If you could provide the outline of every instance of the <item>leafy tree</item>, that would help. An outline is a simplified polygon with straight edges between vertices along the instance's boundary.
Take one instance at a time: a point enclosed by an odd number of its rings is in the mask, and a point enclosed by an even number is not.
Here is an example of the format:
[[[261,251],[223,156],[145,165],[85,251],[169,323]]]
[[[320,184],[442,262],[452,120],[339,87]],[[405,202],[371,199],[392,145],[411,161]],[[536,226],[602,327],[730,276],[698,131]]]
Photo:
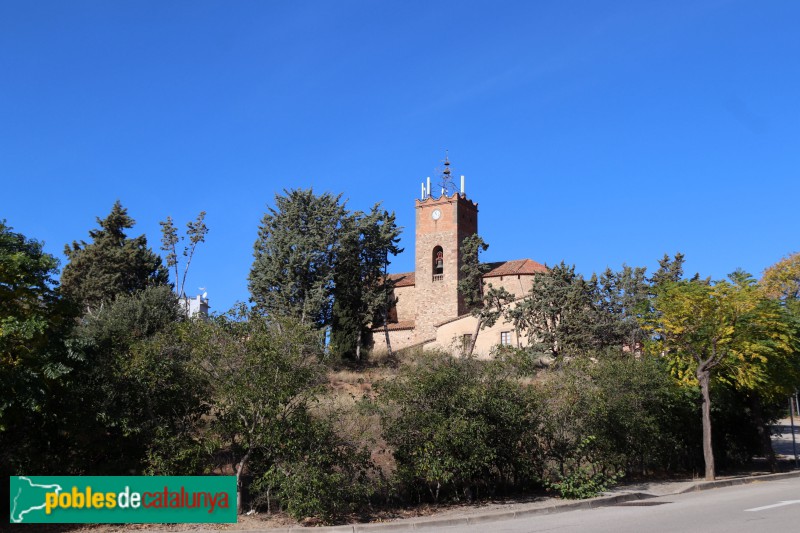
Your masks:
[[[311,189],[284,191],[285,195],[275,195],[275,206],[262,218],[254,248],[254,260],[249,277],[249,291],[257,309],[271,316],[293,317],[302,324],[308,324],[321,328],[329,325],[331,321],[334,267],[339,245],[341,228],[346,212],[340,200],[341,196],[328,193],[316,196]]]
[[[598,319],[593,302],[592,286],[579,275],[575,273],[575,266],[568,266],[562,262],[534,276],[532,288],[528,295],[514,307],[507,312],[507,316],[518,331],[526,331],[528,338],[528,349],[534,353],[541,354],[554,359],[564,355],[574,354],[596,346],[597,340],[594,325]]]
[[[347,357],[361,358],[361,350],[369,334],[369,326],[384,318],[389,308],[394,282],[385,275],[390,255],[394,256],[403,251],[397,247],[400,231],[395,222],[395,215],[384,210],[377,204],[366,214],[358,212],[343,221],[339,252],[337,256],[334,278],[335,283],[331,341],[333,351]]]
[[[396,246],[399,241],[400,229],[396,226],[394,213],[381,212],[376,205],[366,222],[364,253],[362,255],[362,260],[364,267],[364,291],[365,312],[362,316],[362,323],[365,328],[368,322],[374,323],[379,315],[383,323],[387,349],[392,357],[392,351],[388,329],[388,315],[390,308],[394,303],[393,298],[393,292],[395,281],[388,276],[388,268],[390,264],[389,256],[396,256],[404,250]]]
[[[782,319],[770,311],[757,287],[738,274],[733,274],[731,282],[723,281],[708,283],[697,281],[682,281],[662,286],[654,301],[654,314],[649,325],[658,340],[652,348],[657,353],[664,353],[671,363],[676,377],[686,383],[699,384],[702,397],[703,448],[707,479],[715,479],[715,468],[712,438],[710,386],[713,376],[735,384],[738,388],[756,390],[767,378],[770,359],[775,364],[790,353],[787,341],[791,338]]]
[[[479,253],[488,249],[488,245],[476,233],[465,238],[462,243],[462,264],[461,269],[462,277],[458,284],[458,289],[462,296],[472,315],[477,319],[475,329],[469,346],[465,348],[465,354],[468,358],[473,354],[480,331],[487,327],[492,327],[503,314],[506,309],[515,300],[515,296],[502,287],[498,288],[493,287],[491,282],[484,291],[483,275],[488,271],[488,265],[480,263]]]
[[[483,276],[490,270],[488,265],[480,262],[480,253],[487,250],[489,246],[479,235],[474,234],[464,239],[462,243],[462,262],[461,271],[462,275],[458,289],[468,306],[473,307],[480,305],[483,297]]]
[[[277,450],[288,444],[286,440],[300,417],[305,417],[308,403],[314,396],[314,387],[322,377],[320,362],[322,347],[317,336],[309,328],[290,319],[265,318],[242,307],[209,323],[195,322],[195,339],[192,364],[205,376],[210,388],[211,435],[228,454],[237,478],[239,512],[241,508],[242,477],[254,456],[272,449]]]
[[[42,471],[51,461],[57,459],[58,450],[53,447],[57,441],[58,399],[62,394],[65,376],[72,369],[63,342],[72,321],[55,293],[58,260],[43,251],[41,243],[14,231],[4,220],[0,220],[0,466],[0,471],[9,475],[21,471]]]
[[[150,286],[168,284],[168,271],[163,267],[160,257],[149,248],[145,235],[130,239],[124,231],[133,227],[135,222],[118,200],[105,220],[98,218],[99,229],[90,230],[91,243],[78,242],[65,246],[65,254],[69,261],[64,268],[61,279],[61,289],[64,295],[84,309],[92,309],[123,294],[133,294]]]
[[[188,223],[185,237],[183,235],[179,236],[171,217],[167,217],[165,221],[160,222],[162,234],[162,244],[161,249],[167,252],[166,265],[168,269],[174,269],[174,289],[178,296],[185,296],[184,292],[187,274],[196,248],[199,243],[205,242],[205,238],[208,233],[208,229],[204,222],[206,211],[201,211],[196,220]],[[179,269],[178,244],[187,236],[189,243],[183,248],[182,254],[186,261],[182,276],[179,276]]]
[[[122,295],[83,318],[70,340],[70,348],[76,361],[76,369],[71,375],[71,391],[81,404],[73,406],[74,418],[70,420],[72,445],[83,450],[84,462],[76,466],[97,473],[121,474],[142,469],[147,462],[147,456],[159,440],[169,434],[176,436],[203,412],[200,399],[204,392],[199,380],[189,369],[190,348],[186,340],[181,340],[176,329],[182,316],[177,299],[168,285],[148,288],[132,295]]]
[[[788,300],[778,300],[763,296],[775,295],[775,292],[766,292],[749,273],[739,270],[729,275],[731,282],[740,287],[750,290],[757,289],[752,296],[758,300],[758,305],[750,320],[750,344],[746,349],[757,356],[751,359],[746,366],[740,365],[732,369],[732,376],[723,371],[720,378],[727,381],[737,390],[745,393],[749,402],[750,415],[758,432],[761,448],[772,470],[776,472],[778,467],[772,444],[770,430],[765,412],[770,404],[782,405],[787,397],[794,393],[800,382],[800,360],[797,356],[800,351],[800,324],[790,305],[785,305]]]
[[[58,301],[53,288],[56,284],[55,275],[57,271],[58,261],[52,256],[42,251],[42,244],[15,232],[0,219],[0,352],[3,356],[3,363],[9,367],[18,363],[20,359],[40,351],[47,342],[46,332],[49,326],[50,308]]]
[[[645,274],[646,268],[623,265],[622,271],[617,272],[607,269],[598,277],[594,274],[588,284],[593,295],[593,305],[596,312],[594,322],[594,334],[598,340],[599,346],[623,346],[632,351],[638,352],[644,340],[644,333],[639,320],[649,309],[649,287]]]
[[[785,301],[800,300],[800,252],[795,252],[782,259],[773,265],[765,269],[760,283],[767,295],[773,298],[780,299]]]

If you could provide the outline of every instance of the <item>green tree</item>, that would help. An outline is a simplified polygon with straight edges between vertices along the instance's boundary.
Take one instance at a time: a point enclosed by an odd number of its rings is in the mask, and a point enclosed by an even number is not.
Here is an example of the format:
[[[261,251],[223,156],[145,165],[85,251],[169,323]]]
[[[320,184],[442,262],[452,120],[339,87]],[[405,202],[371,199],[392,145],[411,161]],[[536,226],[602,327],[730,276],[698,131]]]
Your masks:
[[[650,288],[645,275],[646,268],[623,265],[623,269],[617,272],[607,269],[598,277],[594,274],[589,282],[595,311],[594,332],[599,346],[627,347],[631,351],[638,352],[645,337],[639,318],[645,314],[649,308],[649,296]]]
[[[564,355],[574,355],[594,347],[598,344],[595,327],[597,315],[593,302],[592,286],[576,273],[574,266],[568,266],[563,262],[550,268],[545,273],[537,273],[534,277],[531,290],[525,298],[507,312],[507,316],[517,330],[526,332],[528,339],[528,350],[540,356],[556,359]]]
[[[764,405],[782,405],[786,398],[794,393],[800,384],[800,360],[797,356],[800,351],[800,322],[791,305],[792,297],[783,295],[785,300],[774,299],[774,288],[766,289],[762,286],[758,286],[756,280],[747,272],[738,270],[728,276],[733,284],[745,289],[754,291],[753,296],[759,303],[750,320],[750,343],[745,349],[756,356],[750,359],[747,365],[734,366],[732,376],[723,371],[720,378],[729,382],[734,388],[745,393],[750,407],[749,413],[758,432],[762,451],[773,471],[777,471],[778,467],[772,444],[771,434]]]
[[[361,285],[362,267],[360,260],[362,245],[358,218],[360,213],[343,218],[338,252],[334,273],[334,285],[331,324],[330,349],[333,354],[344,359],[359,359],[363,333],[360,316],[364,313],[365,304]]]
[[[43,251],[41,243],[14,231],[4,220],[0,220],[0,466],[0,471],[9,475],[23,471],[42,471],[58,454],[54,447],[57,442],[59,401],[64,389],[64,381],[71,368],[63,342],[72,321],[55,293],[58,260]]]
[[[19,359],[37,352],[46,344],[50,308],[58,301],[53,288],[56,284],[55,275],[57,271],[58,261],[52,256],[42,251],[42,244],[13,231],[4,221],[0,219],[0,353],[3,357],[4,366],[16,364]]]
[[[702,396],[703,448],[707,480],[715,479],[715,468],[712,438],[711,404],[710,389],[712,376],[737,384],[739,388],[753,390],[766,380],[769,359],[778,361],[786,348],[778,346],[789,339],[782,320],[764,307],[764,299],[756,286],[746,282],[738,275],[732,275],[733,283],[726,281],[711,283],[696,281],[683,281],[661,285],[653,304],[654,312],[649,326],[657,341],[651,348],[657,353],[663,353],[671,362],[674,375],[687,384],[699,384]]]
[[[670,283],[674,283],[680,281],[684,275],[683,265],[685,261],[685,255],[679,252],[672,258],[666,253],[659,262],[659,267],[654,273],[649,280],[652,286],[657,287]]]
[[[64,295],[85,310],[92,309],[123,294],[133,294],[150,286],[168,284],[168,273],[162,264],[161,258],[148,247],[146,237],[142,235],[134,238],[129,238],[124,231],[133,227],[135,222],[127,213],[126,209],[117,200],[107,218],[97,220],[100,228],[88,232],[92,240],[89,244],[82,240],[64,248],[68,261],[61,276],[61,289]]]
[[[761,279],[760,284],[768,296],[785,301],[796,301],[800,300],[800,252],[796,252],[787,256],[765,270]]]
[[[507,291],[504,287],[496,288],[490,283],[484,288],[483,276],[488,270],[488,265],[481,263],[479,255],[488,248],[488,244],[484,242],[480,236],[474,234],[462,240],[462,265],[460,269],[462,276],[458,284],[458,289],[471,313],[476,319],[476,325],[469,346],[464,349],[465,354],[468,358],[473,354],[480,331],[487,327],[491,327],[502,317],[504,312],[515,299],[514,295]]]
[[[370,325],[384,319],[389,307],[394,282],[385,275],[390,255],[395,256],[403,251],[398,246],[400,230],[396,225],[394,213],[382,210],[377,203],[369,213],[356,213],[344,220],[339,252],[337,256],[334,278],[335,282],[331,342],[332,351],[346,357],[353,357],[357,360],[361,359],[361,350],[370,332]]]
[[[590,395],[579,416],[586,418],[592,434],[598,436],[598,444],[606,457],[620,456],[627,472],[639,472],[644,476],[654,471],[665,472],[691,468],[696,451],[700,448],[700,421],[695,419],[697,393],[695,389],[680,386],[670,375],[667,360],[646,354],[635,357],[616,348],[599,353],[594,361],[582,365],[590,378],[590,385],[583,390]]]
[[[237,479],[239,512],[241,508],[242,475],[247,471],[254,456],[272,449],[277,450],[284,446],[299,417],[305,417],[308,403],[314,398],[315,387],[323,376],[320,361],[322,349],[318,336],[308,326],[291,319],[266,318],[241,307],[208,323],[196,322],[193,364],[205,377],[210,389],[211,437],[215,436],[220,446],[229,456]]]
[[[340,200],[341,196],[328,193],[316,196],[311,189],[284,191],[284,195],[275,195],[275,205],[262,218],[254,248],[254,260],[249,276],[249,288],[252,301],[258,310],[274,317],[293,317],[302,324],[310,324],[318,328],[327,327],[331,321],[334,267],[339,245],[341,228],[346,211]]]
[[[186,279],[197,245],[204,242],[209,230],[204,222],[206,211],[201,211],[195,221],[188,222],[185,236],[179,235],[170,216],[164,221],[160,222],[162,234],[162,244],[161,249],[167,252],[166,261],[167,269],[174,269],[174,286],[175,292],[179,297],[184,296]],[[179,272],[178,244],[188,237],[188,244],[183,247],[182,254],[186,262],[181,276]]]
[[[80,403],[70,407],[74,413],[70,419],[72,446],[84,450],[84,462],[76,467],[99,473],[119,474],[140,470],[146,466],[148,453],[165,434],[176,434],[187,424],[186,420],[203,414],[200,398],[204,390],[189,369],[190,349],[186,341],[179,338],[175,329],[182,317],[177,298],[167,285],[149,288],[131,295],[122,295],[83,318],[68,343],[76,363],[70,385],[73,397]]]

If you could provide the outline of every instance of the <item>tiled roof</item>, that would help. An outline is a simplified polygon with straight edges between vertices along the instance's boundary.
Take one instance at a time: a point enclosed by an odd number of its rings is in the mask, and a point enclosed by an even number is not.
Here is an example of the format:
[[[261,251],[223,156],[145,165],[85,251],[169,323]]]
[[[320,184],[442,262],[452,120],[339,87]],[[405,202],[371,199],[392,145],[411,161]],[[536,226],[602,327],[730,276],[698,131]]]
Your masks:
[[[415,325],[415,320],[407,320],[388,324],[388,330],[391,331],[400,330],[413,329]],[[373,327],[373,331],[383,331],[383,325]]]
[[[521,259],[503,262],[488,263],[490,269],[484,276],[484,278],[512,275],[529,275],[546,272],[547,268],[543,265],[535,261],[528,259]]]
[[[408,273],[389,274],[389,279],[395,281],[395,287],[415,286],[415,272],[406,272]]]

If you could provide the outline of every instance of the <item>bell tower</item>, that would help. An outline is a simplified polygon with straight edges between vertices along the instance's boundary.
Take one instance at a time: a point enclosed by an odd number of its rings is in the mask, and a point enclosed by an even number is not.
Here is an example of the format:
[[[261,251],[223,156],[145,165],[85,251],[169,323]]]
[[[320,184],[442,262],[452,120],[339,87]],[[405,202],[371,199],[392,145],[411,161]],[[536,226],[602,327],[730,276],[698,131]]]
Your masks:
[[[418,342],[435,337],[434,325],[451,318],[457,317],[468,312],[463,300],[458,291],[458,283],[462,276],[460,269],[462,262],[462,243],[465,238],[477,232],[478,204],[468,199],[464,191],[464,177],[461,175],[461,189],[456,191],[450,175],[450,161],[445,159],[441,187],[441,195],[437,198],[430,195],[430,178],[422,187],[421,199],[416,200],[415,269],[415,335]]]

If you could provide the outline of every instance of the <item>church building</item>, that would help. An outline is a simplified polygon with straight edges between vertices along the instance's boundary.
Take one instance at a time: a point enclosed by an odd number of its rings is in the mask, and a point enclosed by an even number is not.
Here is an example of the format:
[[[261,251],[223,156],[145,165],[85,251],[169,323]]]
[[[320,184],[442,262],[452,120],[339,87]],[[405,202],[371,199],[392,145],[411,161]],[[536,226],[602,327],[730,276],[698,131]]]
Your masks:
[[[462,243],[465,238],[478,232],[478,204],[465,195],[463,175],[460,190],[456,190],[450,179],[449,161],[445,160],[442,191],[438,198],[430,194],[430,177],[422,187],[421,198],[415,201],[415,271],[389,275],[394,282],[394,306],[389,313],[388,328],[392,350],[415,347],[448,349],[457,352],[470,342],[478,321],[471,314],[458,290],[458,282],[463,276],[460,268],[463,263]],[[492,284],[495,288],[503,287],[520,299],[531,290],[534,274],[547,271],[545,266],[529,258],[487,264],[489,269],[484,276],[485,285]],[[524,339],[518,339],[513,326],[501,319],[492,327],[483,329],[478,335],[474,355],[487,357],[495,346],[503,344],[514,345],[525,344]],[[386,350],[384,330],[382,326],[373,329],[374,350]]]

